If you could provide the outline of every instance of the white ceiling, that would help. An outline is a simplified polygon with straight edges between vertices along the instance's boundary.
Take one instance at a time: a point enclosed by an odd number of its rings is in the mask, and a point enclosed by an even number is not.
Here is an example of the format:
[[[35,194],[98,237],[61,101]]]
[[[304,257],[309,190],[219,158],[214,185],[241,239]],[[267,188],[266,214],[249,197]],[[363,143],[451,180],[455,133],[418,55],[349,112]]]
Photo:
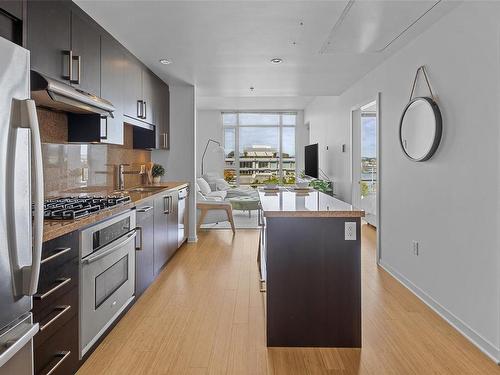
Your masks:
[[[171,1],[75,0],[79,5],[157,74],[171,84],[189,83],[197,86],[198,103],[206,108],[251,109],[247,106],[262,105],[276,109],[303,109],[313,96],[338,95],[449,11],[457,3],[437,0],[364,1],[356,0],[316,1],[312,0],[294,1],[267,0],[239,1],[234,0],[218,1]],[[346,24],[351,28],[360,25],[360,29],[351,30],[357,41],[371,38],[379,45],[391,40],[410,23],[417,22],[381,52],[360,52],[358,47],[346,51],[344,39],[342,52],[324,48],[325,42],[352,35],[344,26],[340,35],[332,34],[345,8],[353,7],[356,18]],[[283,64],[273,65],[268,61],[274,57],[284,58]],[[169,65],[161,65],[158,59],[169,58],[174,62]],[[421,14],[437,3],[435,7],[419,20]],[[390,28],[386,25],[398,19]],[[361,11],[365,5],[370,11]]]

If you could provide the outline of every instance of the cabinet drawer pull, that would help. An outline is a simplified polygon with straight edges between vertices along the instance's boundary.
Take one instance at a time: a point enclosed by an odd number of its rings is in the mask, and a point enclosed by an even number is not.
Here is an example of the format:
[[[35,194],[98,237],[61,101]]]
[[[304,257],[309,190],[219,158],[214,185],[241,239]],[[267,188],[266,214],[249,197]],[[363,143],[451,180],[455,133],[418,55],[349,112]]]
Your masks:
[[[142,118],[143,110],[142,102],[141,100],[137,100],[137,118]]]
[[[163,197],[164,205],[164,214],[168,215],[169,213],[170,215],[170,201],[171,197],[169,196],[165,196]]]
[[[41,260],[41,264],[43,264],[52,260],[70,251],[71,251],[72,248],[71,247],[67,247],[65,248],[57,248],[55,249],[57,252],[50,256]]]
[[[59,312],[52,318],[47,322],[45,324],[41,324],[40,327],[40,331],[42,331],[46,329],[51,325],[64,314],[69,310],[71,309],[71,305],[66,305],[62,306],[57,306],[54,310],[54,312],[57,311]]]
[[[81,56],[72,56],[71,64],[72,63],[73,65],[73,61],[76,61],[77,63],[77,78],[75,79],[74,80],[72,76],[70,82],[74,84],[80,84],[81,78]]]
[[[136,227],[136,232],[139,233],[140,233],[140,237],[139,246],[137,246],[137,240],[138,236],[136,236],[136,241],[135,250],[138,251],[142,250],[143,248],[143,228],[139,226]]]
[[[70,81],[72,81],[73,77],[73,72],[72,68],[73,64],[73,51],[71,50],[64,50],[66,51],[62,51],[63,55],[68,57],[67,64],[68,62],[68,73],[67,75],[63,73],[62,76],[63,79]]]
[[[57,285],[43,294],[35,294],[34,298],[38,300],[42,300],[58,290],[67,284],[71,282],[72,278],[59,278],[61,279],[56,279]]]
[[[142,213],[144,213],[149,211],[154,208],[151,206],[143,206],[145,207],[141,207],[137,209],[137,212]]]
[[[64,351],[58,353],[53,357],[57,358],[61,358],[55,363],[56,364],[46,371],[46,369],[42,370],[40,374],[45,375],[49,375],[53,374],[58,367],[66,360],[71,353],[71,351]]]

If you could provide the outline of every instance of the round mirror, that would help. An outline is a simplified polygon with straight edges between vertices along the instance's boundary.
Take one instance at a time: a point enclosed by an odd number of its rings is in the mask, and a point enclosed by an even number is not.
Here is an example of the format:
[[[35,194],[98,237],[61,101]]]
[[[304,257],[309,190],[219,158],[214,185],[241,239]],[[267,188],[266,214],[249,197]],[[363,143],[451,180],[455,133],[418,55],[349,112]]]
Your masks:
[[[429,159],[436,151],[440,141],[442,132],[442,120],[440,111],[438,106],[431,98],[425,97],[418,97],[411,100],[404,109],[400,122],[400,142],[404,152],[407,157],[414,161],[424,161]]]

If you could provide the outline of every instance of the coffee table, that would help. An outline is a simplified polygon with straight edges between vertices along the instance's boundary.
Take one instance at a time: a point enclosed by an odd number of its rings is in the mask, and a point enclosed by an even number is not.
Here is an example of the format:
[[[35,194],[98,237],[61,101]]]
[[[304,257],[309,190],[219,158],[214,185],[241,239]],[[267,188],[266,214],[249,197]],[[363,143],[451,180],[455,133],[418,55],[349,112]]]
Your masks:
[[[246,196],[239,196],[237,197],[229,198],[228,201],[230,202],[233,209],[236,210],[248,211],[249,213],[249,217],[251,217],[251,211],[254,210],[259,210],[260,208],[260,200],[258,197]]]

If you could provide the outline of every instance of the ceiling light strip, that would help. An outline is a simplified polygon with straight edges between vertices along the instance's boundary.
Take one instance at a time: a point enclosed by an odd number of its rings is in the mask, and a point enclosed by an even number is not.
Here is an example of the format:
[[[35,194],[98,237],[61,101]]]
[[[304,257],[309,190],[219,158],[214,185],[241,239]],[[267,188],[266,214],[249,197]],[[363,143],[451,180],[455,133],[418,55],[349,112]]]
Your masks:
[[[339,27],[341,26],[347,16],[347,15],[354,4],[355,0],[349,0],[349,1],[343,11],[339,18],[331,30],[326,40],[322,46],[319,52],[320,54],[324,54],[327,53],[328,49],[329,49],[331,44],[331,40]]]
[[[440,3],[441,3],[442,0],[438,0],[435,4],[426,11],[413,22],[399,34],[384,47],[376,52],[382,52],[385,50],[393,43],[398,39],[412,27],[425,16]]]

